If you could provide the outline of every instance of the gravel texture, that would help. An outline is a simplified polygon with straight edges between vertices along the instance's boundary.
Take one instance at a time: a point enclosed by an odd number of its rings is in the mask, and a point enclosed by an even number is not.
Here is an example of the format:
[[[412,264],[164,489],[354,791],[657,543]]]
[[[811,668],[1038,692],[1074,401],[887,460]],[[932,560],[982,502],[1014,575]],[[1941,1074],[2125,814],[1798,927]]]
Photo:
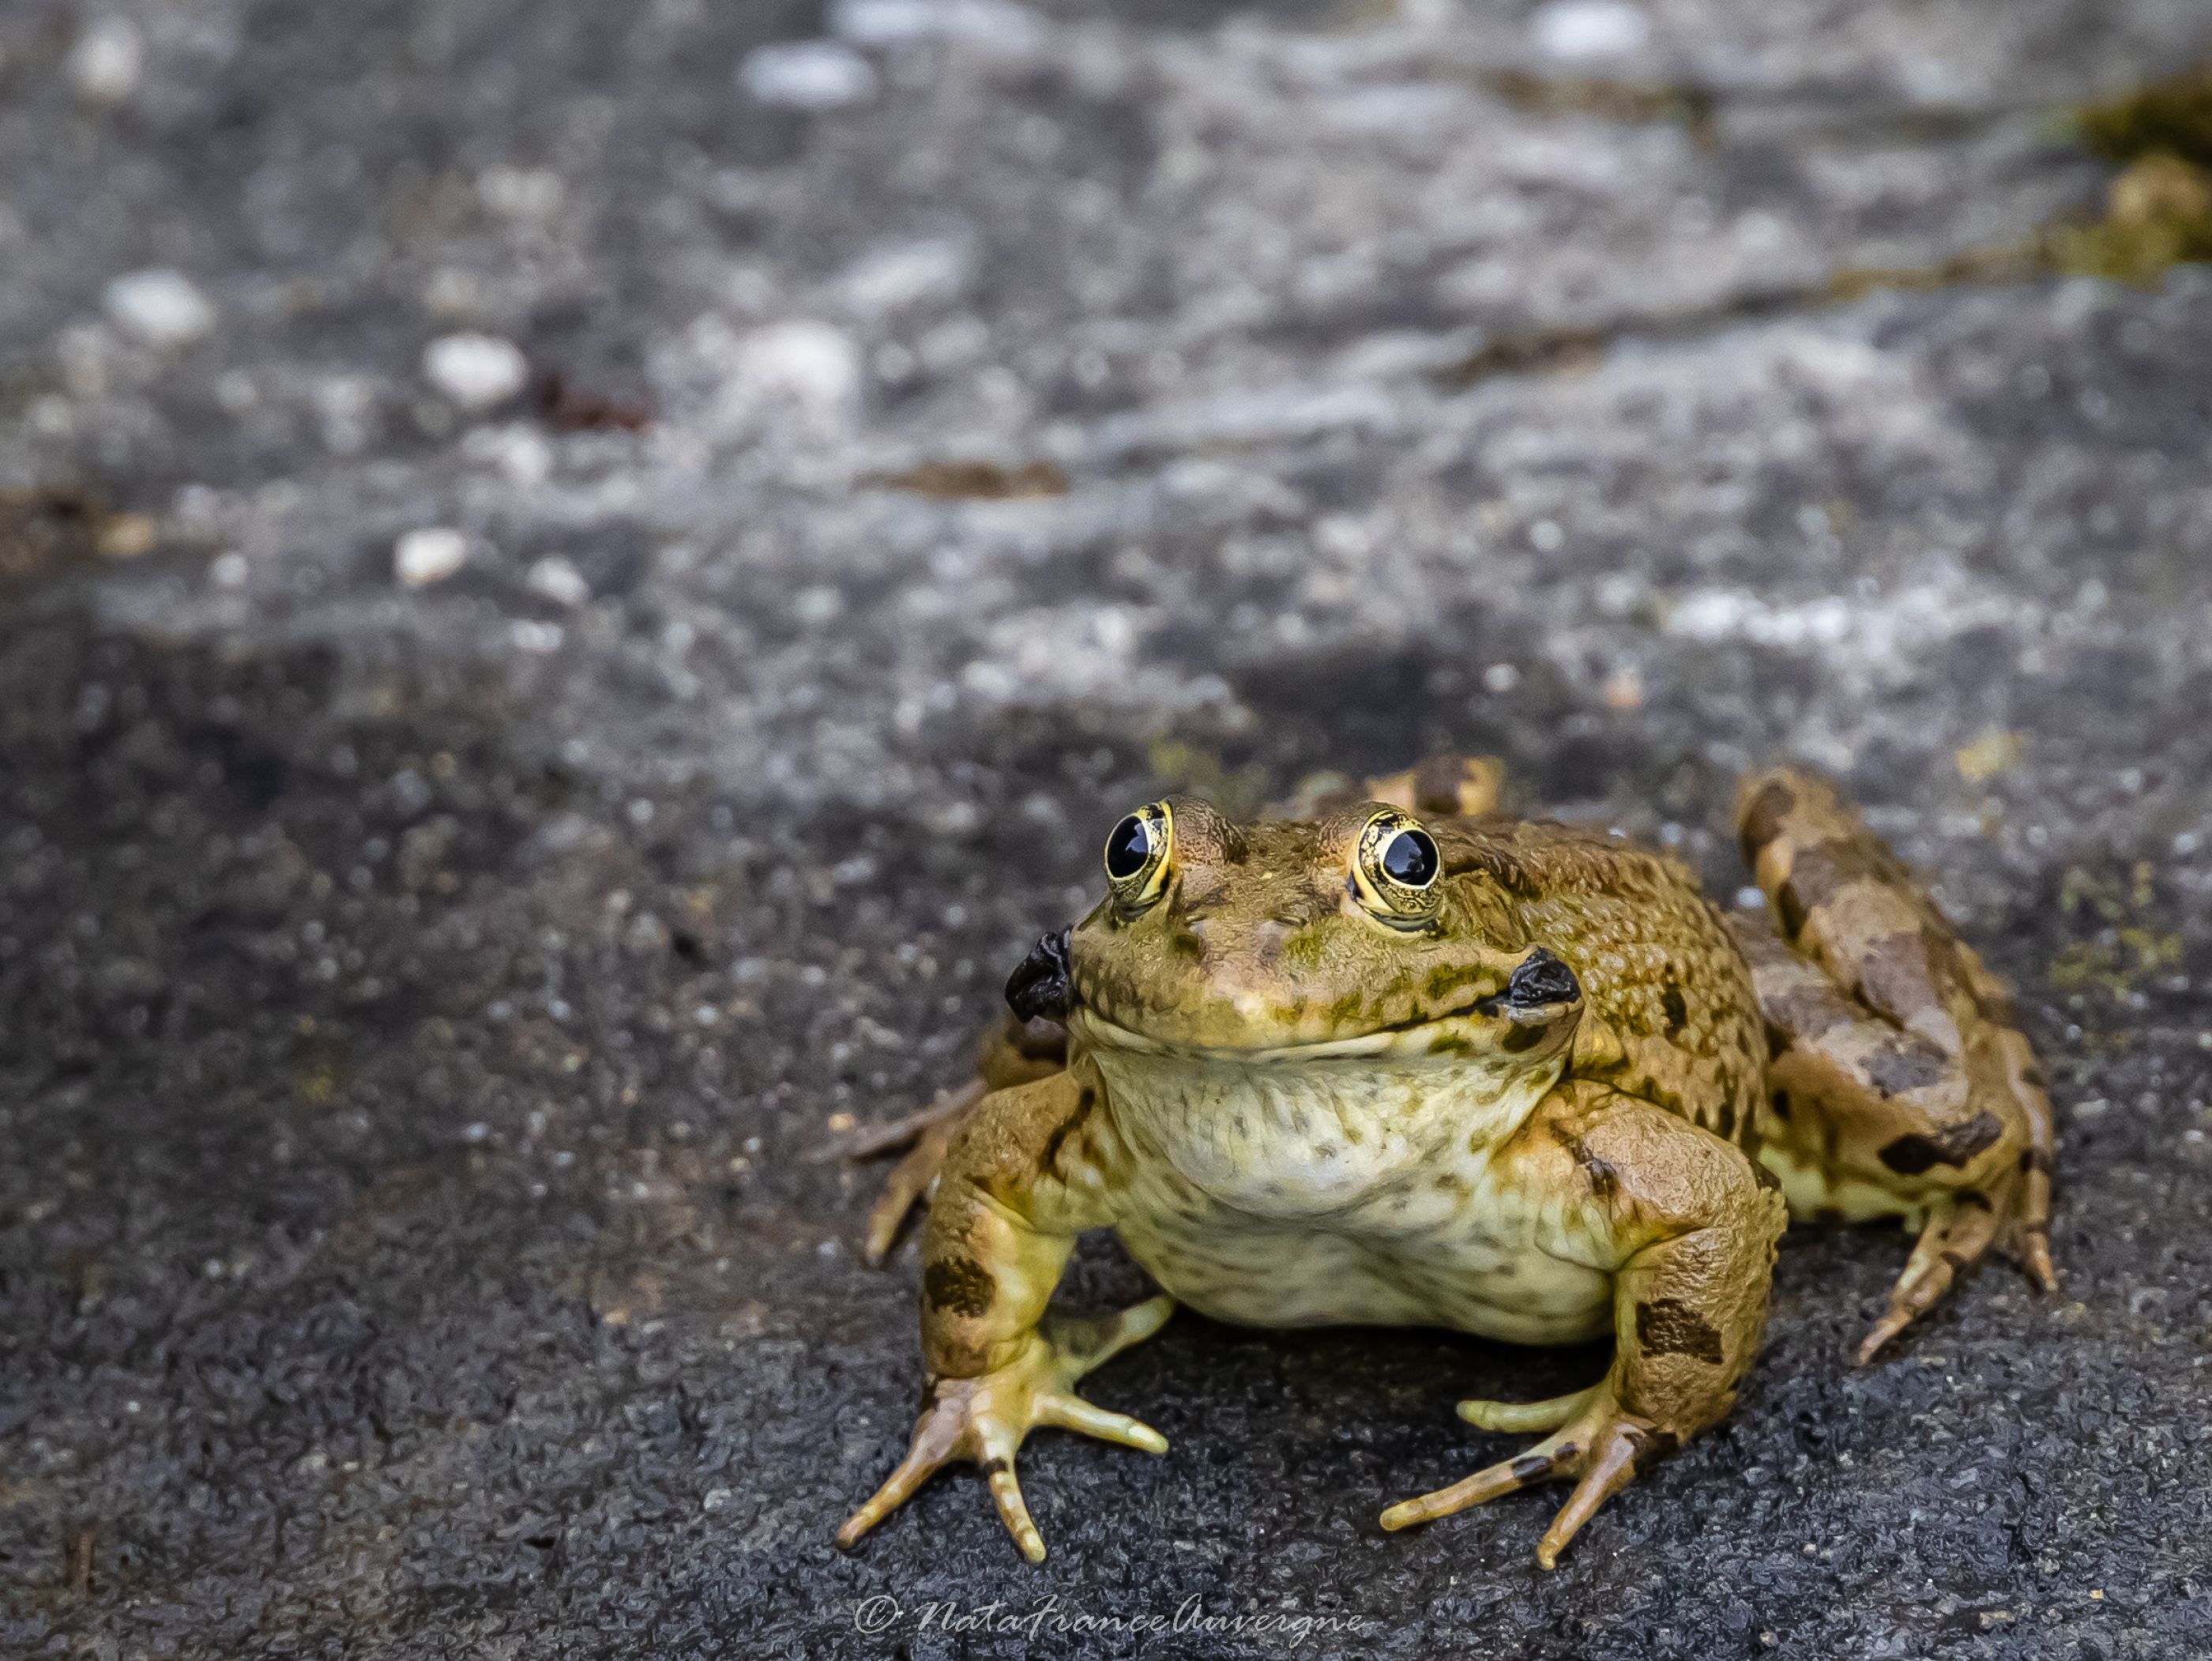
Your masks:
[[[0,1654],[118,1658],[1245,1655],[2197,1657],[2211,1653],[2211,1092],[2212,269],[2140,289],[2078,278],[1818,295],[1838,271],[1929,266],[2097,208],[2109,172],[2067,137],[2063,110],[2212,51],[2198,0],[1286,3],[1261,17],[1206,0],[655,0],[123,1],[0,12]],[[1170,1438],[1166,1460],[1045,1434],[1022,1461],[1049,1562],[1022,1565],[970,1474],[940,1480],[850,1558],[829,1536],[902,1448],[917,1385],[912,1249],[873,1274],[854,1254],[878,1173],[817,1156],[952,1081],[1011,963],[1090,892],[1103,827],[1167,782],[1250,801],[1322,769],[1384,770],[1443,745],[1508,756],[1523,800],[1668,839],[1735,889],[1722,815],[1738,770],[1787,754],[1838,772],[2024,996],[2063,1123],[2055,1299],[1992,1264],[1877,1366],[1846,1365],[1905,1253],[1893,1230],[1802,1233],[1783,1252],[1768,1348],[1733,1418],[1613,1502],[1549,1576],[1531,1558],[1557,1491],[1385,1537],[1376,1512],[1511,1450],[1453,1419],[1457,1397],[1553,1394],[1603,1364],[1413,1332],[1269,1335],[1182,1318],[1092,1384]],[[1094,1305],[1135,1295],[1141,1277],[1101,1242],[1067,1294]]]

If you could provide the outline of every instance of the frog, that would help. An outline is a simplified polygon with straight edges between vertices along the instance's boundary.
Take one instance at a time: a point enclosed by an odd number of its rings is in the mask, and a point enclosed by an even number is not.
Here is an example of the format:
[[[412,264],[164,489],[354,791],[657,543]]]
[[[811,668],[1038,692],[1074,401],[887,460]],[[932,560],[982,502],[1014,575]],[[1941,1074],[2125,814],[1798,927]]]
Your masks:
[[[1494,760],[1448,757],[1244,822],[1180,794],[1125,814],[1104,844],[1104,895],[1080,922],[1044,937],[1015,970],[971,1084],[900,1129],[917,1140],[871,1218],[866,1254],[881,1262],[913,1203],[930,1202],[919,1256],[923,1402],[904,1458],[835,1536],[848,1550],[946,1464],[975,1463],[1012,1542],[1034,1563],[1046,1554],[1014,1467],[1030,1432],[1055,1427],[1157,1455],[1168,1446],[1156,1429],[1078,1394],[1078,1381],[1188,1307],[1222,1323],[1281,1329],[1366,1324],[1436,1327],[1526,1346],[1613,1342],[1602,1378],[1546,1401],[1464,1400],[1458,1416],[1480,1431],[1540,1438],[1519,1454],[1382,1511],[1386,1532],[1427,1524],[1545,1482],[1573,1483],[1534,1551],[1543,1569],[1634,1476],[1724,1418],[1762,1342],[1778,1240],[1790,1224],[1898,1219],[1915,1237],[1907,1262],[1856,1357],[1870,1362],[1994,1245],[2048,1292],[2053,1127],[2046,1083],[2008,989],[1830,780],[1802,766],[1772,767],[1741,782],[1734,819],[1759,906],[1723,910],[1676,857],[1612,831],[1498,812],[1502,772]],[[1048,1307],[1079,1235],[1109,1228],[1159,1290],[1118,1314],[1083,1318]]]

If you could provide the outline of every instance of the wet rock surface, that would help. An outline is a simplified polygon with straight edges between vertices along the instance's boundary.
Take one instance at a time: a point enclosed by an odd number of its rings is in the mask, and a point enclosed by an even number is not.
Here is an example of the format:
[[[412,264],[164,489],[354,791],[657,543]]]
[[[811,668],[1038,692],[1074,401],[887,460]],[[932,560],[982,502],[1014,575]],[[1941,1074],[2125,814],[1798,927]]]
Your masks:
[[[1309,1654],[2175,1656],[2212,1652],[2207,1366],[2212,694],[2212,273],[1926,287],[1818,304],[1837,272],[1928,267],[2095,209],[2112,172],[2066,134],[2062,112],[2212,50],[2195,4],[1364,5],[893,0],[343,7],[194,0],[0,16],[0,1652],[141,1656]],[[854,1256],[875,1174],[818,1155],[956,1081],[1010,964],[1085,900],[1106,825],[1167,782],[1251,801],[1322,769],[1380,770],[1446,745],[1506,756],[1519,798],[1669,841],[1735,888],[1722,815],[1741,767],[1794,754],[1838,772],[2022,995],[2063,1122],[2055,1299],[1992,1263],[1877,1366],[1846,1364],[1905,1250],[1893,1231],[1796,1233],[1782,1253],[1768,1348],[1733,1418],[1610,1505],[1551,1576],[1531,1561],[1554,1491],[1386,1537],[1376,1513],[1512,1450],[1452,1418],[1460,1396],[1555,1394],[1603,1363],[1418,1333],[1253,1334],[1184,1317],[1092,1384],[1170,1438],[1165,1460],[1045,1434],[1022,1463],[1050,1561],[1023,1566],[971,1475],[940,1479],[848,1559],[828,1538],[902,1448],[917,1387],[912,1249],[872,1274]],[[1079,1261],[1071,1301],[1126,1301],[1142,1279],[1103,1242]],[[1340,1622],[1238,1634],[1194,1614]]]

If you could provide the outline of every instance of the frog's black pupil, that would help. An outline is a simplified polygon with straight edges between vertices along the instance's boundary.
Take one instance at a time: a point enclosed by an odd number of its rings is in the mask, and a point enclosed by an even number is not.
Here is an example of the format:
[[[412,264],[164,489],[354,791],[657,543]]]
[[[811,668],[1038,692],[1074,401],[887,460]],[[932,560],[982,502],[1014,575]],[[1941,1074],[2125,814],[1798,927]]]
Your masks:
[[[1134,877],[1143,870],[1151,854],[1151,835],[1146,822],[1133,813],[1120,822],[1110,834],[1106,844],[1105,866],[1109,876],[1119,881]]]
[[[1439,867],[1439,853],[1431,837],[1421,830],[1411,828],[1400,830],[1385,846],[1382,856],[1382,869],[1394,881],[1412,888],[1425,888],[1434,879]]]

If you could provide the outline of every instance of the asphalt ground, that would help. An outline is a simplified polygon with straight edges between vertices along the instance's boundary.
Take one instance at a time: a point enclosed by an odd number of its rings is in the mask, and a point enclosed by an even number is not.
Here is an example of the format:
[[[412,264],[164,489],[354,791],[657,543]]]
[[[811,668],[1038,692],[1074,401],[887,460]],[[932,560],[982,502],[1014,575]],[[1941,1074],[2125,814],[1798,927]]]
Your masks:
[[[1988,254],[2104,211],[2112,177],[2066,113],[2212,50],[2201,6],[2044,0],[1617,6],[809,3],[142,3],[0,9],[0,1653],[14,1656],[1893,1656],[2162,1658],[2212,1655],[2207,1313],[2212,732],[2212,269],[2185,265],[2140,283],[2002,268]],[[955,1081],[1011,964],[1086,901],[1105,827],[1167,784],[1249,805],[1322,770],[1383,771],[1445,746],[1505,756],[1521,801],[1668,841],[1734,892],[1726,799],[1743,768],[1793,756],[1836,773],[2020,992],[2061,1116],[2056,1298],[1990,1264],[1876,1366],[1848,1365],[1906,1250],[1893,1229],[1793,1232],[1781,1256],[1767,1349],[1732,1418],[1609,1505],[1550,1575],[1531,1556],[1557,1491],[1386,1537],[1377,1512],[1512,1451],[1452,1417],[1458,1398],[1556,1394],[1604,1362],[1413,1331],[1268,1335],[1182,1317],[1091,1387],[1170,1439],[1166,1459],[1043,1434],[1021,1465],[1050,1560],[1024,1565],[970,1473],[941,1478],[849,1558],[829,1537],[902,1449],[918,1388],[913,1250],[870,1272],[855,1250],[879,1171],[818,1156]],[[1099,1241],[1064,1294],[1094,1307],[1138,1296],[1142,1275]]]

